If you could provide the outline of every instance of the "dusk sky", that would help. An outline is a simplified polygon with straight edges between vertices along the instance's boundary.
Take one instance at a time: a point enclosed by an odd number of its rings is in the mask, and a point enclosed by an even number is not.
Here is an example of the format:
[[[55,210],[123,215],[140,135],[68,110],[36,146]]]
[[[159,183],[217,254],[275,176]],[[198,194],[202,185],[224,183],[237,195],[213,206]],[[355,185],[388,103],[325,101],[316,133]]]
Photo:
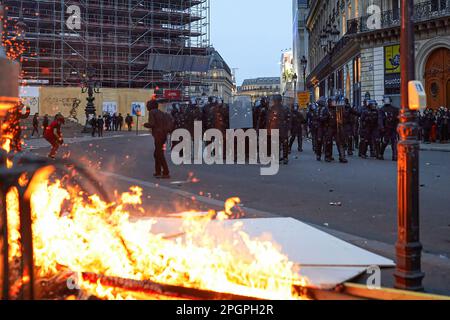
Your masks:
[[[231,68],[237,68],[237,84],[241,85],[242,81],[247,78],[274,76],[280,76],[280,61],[282,50],[292,48],[292,0],[211,0],[211,43],[223,57]]]

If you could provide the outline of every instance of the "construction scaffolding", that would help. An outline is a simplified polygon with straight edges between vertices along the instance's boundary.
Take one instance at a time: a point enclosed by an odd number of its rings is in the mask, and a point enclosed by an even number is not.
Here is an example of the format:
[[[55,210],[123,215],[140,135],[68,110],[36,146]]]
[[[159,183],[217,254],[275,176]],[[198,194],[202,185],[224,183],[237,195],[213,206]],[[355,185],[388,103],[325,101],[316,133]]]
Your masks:
[[[18,24],[25,29],[23,36],[26,50],[23,55],[23,79],[29,84],[59,86],[80,86],[84,75],[88,73],[103,87],[114,88],[163,88],[181,90],[186,95],[202,86],[202,73],[165,70],[156,70],[148,68],[150,57],[155,54],[179,56],[207,56],[210,44],[209,33],[209,0],[82,0],[78,1],[64,0],[5,0],[7,23],[6,36],[14,39]]]

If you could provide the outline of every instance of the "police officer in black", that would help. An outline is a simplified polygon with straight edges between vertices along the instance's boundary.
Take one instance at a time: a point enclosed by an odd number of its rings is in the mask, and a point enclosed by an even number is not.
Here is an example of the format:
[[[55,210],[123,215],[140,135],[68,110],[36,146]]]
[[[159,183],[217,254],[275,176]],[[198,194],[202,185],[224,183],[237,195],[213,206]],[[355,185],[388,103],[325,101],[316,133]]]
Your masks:
[[[431,108],[427,108],[424,112],[423,116],[421,118],[421,126],[423,130],[423,135],[424,143],[429,144],[431,143],[431,131],[436,120],[434,114],[433,110]]]
[[[294,104],[292,107],[291,114],[291,133],[290,131],[291,136],[289,142],[289,153],[293,152],[292,151],[292,147],[296,139],[298,140],[298,150],[299,152],[303,152],[303,126],[305,123],[305,118],[299,108],[298,104]]]
[[[373,154],[371,154],[371,157],[375,157],[381,160],[380,126],[381,120],[380,113],[377,107],[377,102],[374,100],[369,100],[367,103],[367,109],[362,111],[361,118],[361,126],[360,133],[361,131],[360,152],[360,156],[365,159],[367,159],[367,152],[370,145],[373,149]]]
[[[257,123],[257,130],[267,129],[267,114],[269,107],[269,105],[267,97],[262,97],[260,102],[260,106],[259,111]]]
[[[290,112],[288,108],[283,103],[283,99],[281,95],[274,95],[272,98],[272,104],[268,110],[267,115],[267,126],[269,138],[269,141],[272,141],[272,130],[279,130],[280,148],[282,152],[282,156],[280,161],[287,165],[289,161],[289,131],[291,126],[290,119]],[[270,153],[273,152],[275,150],[271,150]]]
[[[313,150],[317,155],[316,147],[317,149],[318,128],[319,128],[318,105],[319,104],[314,103],[309,106],[307,114],[307,119],[306,119],[312,141]]]
[[[345,148],[349,156],[352,156],[354,151],[355,143],[354,139],[356,122],[358,117],[358,112],[350,104],[348,99],[346,97],[344,106],[343,117],[343,124]]]
[[[329,118],[330,117],[328,108],[327,103],[325,98],[320,98],[317,104],[317,107],[314,112],[312,120],[316,125],[317,129],[315,141],[315,152],[317,157],[317,161],[321,161],[327,134]]]
[[[329,98],[328,101],[328,116],[324,123],[326,125],[325,148],[325,161],[330,162],[334,161],[333,154],[333,145],[335,141],[338,150],[339,156],[339,161],[342,163],[349,163],[345,156],[344,144],[343,137],[343,130],[342,121],[338,121],[337,98]]]
[[[399,109],[392,105],[392,101],[390,97],[384,97],[384,105],[381,110],[381,118],[382,122],[381,133],[382,134],[381,151],[379,159],[384,159],[384,154],[387,147],[391,144],[393,154],[392,155],[392,160],[397,161],[398,157],[397,148],[398,140],[398,136],[397,129],[399,122]]]

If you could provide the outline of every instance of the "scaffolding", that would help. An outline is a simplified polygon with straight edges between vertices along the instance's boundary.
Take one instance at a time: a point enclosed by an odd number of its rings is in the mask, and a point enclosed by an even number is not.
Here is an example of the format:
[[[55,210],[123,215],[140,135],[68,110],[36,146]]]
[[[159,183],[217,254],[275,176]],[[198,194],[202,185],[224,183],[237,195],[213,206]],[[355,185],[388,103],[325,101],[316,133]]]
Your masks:
[[[210,45],[209,30],[210,9],[209,0],[83,0],[76,1],[65,0],[4,0],[7,11],[7,35],[13,38],[19,24],[27,26],[24,38],[26,49],[23,55],[23,78],[29,84],[60,86],[79,86],[85,73],[93,73],[93,77],[102,87],[115,88],[161,88],[178,89],[186,93],[202,86],[202,75],[189,72],[174,72],[149,69],[149,57],[153,54],[163,54],[179,56],[206,56]]]

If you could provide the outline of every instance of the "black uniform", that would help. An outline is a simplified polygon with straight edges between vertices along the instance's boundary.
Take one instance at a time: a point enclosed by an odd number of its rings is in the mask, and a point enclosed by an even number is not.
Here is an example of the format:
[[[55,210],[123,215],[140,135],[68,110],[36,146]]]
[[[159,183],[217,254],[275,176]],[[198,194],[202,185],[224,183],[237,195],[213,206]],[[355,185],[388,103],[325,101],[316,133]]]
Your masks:
[[[96,125],[97,125],[98,137],[103,137],[103,133],[105,124],[104,119],[101,117],[100,116],[97,120]]]
[[[397,161],[397,152],[398,136],[397,129],[399,122],[399,109],[395,107],[390,104],[386,104],[381,110],[382,128],[381,154],[380,154],[379,158],[384,160],[384,154],[387,147],[391,144],[393,154],[392,159],[393,161]]]
[[[291,116],[291,137],[289,143],[289,149],[290,153],[292,151],[292,147],[296,139],[298,140],[298,150],[299,152],[303,152],[303,126],[306,122],[302,112],[297,108],[299,107],[295,107],[292,109]]]
[[[282,104],[282,98],[277,96],[274,100],[273,104],[268,110],[266,119],[267,128],[269,137],[268,141],[272,141],[272,130],[279,130],[280,148],[282,152],[281,160],[286,164],[288,163],[289,155],[289,131],[291,126],[290,121],[290,112],[288,108]],[[269,147],[270,150],[269,155],[273,151]],[[271,146],[271,143],[268,145]]]
[[[360,150],[360,156],[367,159],[367,153],[369,146],[373,146],[372,147],[371,157],[381,158],[380,129],[381,118],[379,110],[376,108],[376,104],[371,104],[367,109],[362,112],[361,117],[361,126],[360,131],[361,135]]]
[[[318,161],[321,161],[323,150],[324,152],[324,144],[325,144],[328,127],[329,117],[330,117],[328,108],[324,100],[320,100],[317,107],[314,112],[313,117],[313,123],[316,123],[317,129],[315,141],[315,151]]]
[[[439,137],[439,141],[442,143],[447,143],[449,139],[450,119],[450,112],[444,108],[440,108],[440,109],[437,113],[437,125]]]
[[[343,118],[343,127],[345,137],[344,138],[345,148],[348,154],[348,155],[352,156],[354,151],[355,143],[354,136],[355,138],[355,129],[356,123],[358,119],[358,112],[353,108],[351,106],[347,101],[344,107]]]
[[[431,131],[435,122],[435,118],[433,110],[429,108],[427,108],[424,112],[423,116],[421,118],[421,125],[423,132],[423,138],[425,143],[431,143]]]
[[[339,161],[342,163],[347,163],[345,156],[343,133],[342,131],[343,129],[342,123],[338,123],[338,112],[337,107],[333,100],[330,99],[328,105],[328,117],[324,123],[326,126],[325,152],[325,159],[328,163],[334,160],[333,155],[333,145],[335,141],[338,150],[339,156]]]
[[[133,117],[129,114],[128,113],[125,119],[125,122],[127,126],[129,132],[132,131],[133,118],[131,118]]]

